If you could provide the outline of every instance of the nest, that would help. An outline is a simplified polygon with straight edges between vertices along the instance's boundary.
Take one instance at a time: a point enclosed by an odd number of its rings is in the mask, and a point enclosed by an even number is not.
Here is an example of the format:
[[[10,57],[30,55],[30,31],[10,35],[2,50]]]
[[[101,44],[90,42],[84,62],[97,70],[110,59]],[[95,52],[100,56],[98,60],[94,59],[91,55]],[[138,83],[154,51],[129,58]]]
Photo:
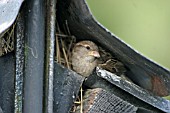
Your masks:
[[[73,47],[76,42],[76,37],[72,35],[71,34],[66,20],[65,27],[65,34],[62,32],[61,31],[58,24],[57,25],[56,42],[56,49],[55,60],[60,64],[68,68],[68,69],[72,69],[71,62],[71,52]],[[99,45],[99,52],[101,57],[98,60],[98,66],[106,70],[116,74],[116,75],[120,75],[120,76],[126,72],[126,69],[124,65],[114,57],[107,51],[101,47]]]
[[[68,68],[68,69],[72,69],[71,58],[71,53],[72,49],[76,42],[76,37],[71,34],[66,20],[64,32],[64,33],[61,31],[59,25],[57,24],[56,38],[55,47],[55,61],[64,66]],[[98,66],[118,75],[122,75],[126,70],[123,64],[114,58],[109,52],[105,50],[101,47],[99,47],[99,52],[101,56],[99,60],[99,64]],[[14,50],[14,32],[15,24],[13,24],[4,35],[4,36],[0,38],[0,56],[4,55]],[[75,111],[77,106],[81,106],[80,109],[81,107],[80,111],[82,111],[83,105],[82,106],[83,101],[82,96],[83,96],[82,89],[83,88],[81,88],[79,96],[73,106],[72,111],[73,112]],[[86,90],[85,88],[84,90]]]
[[[2,56],[14,50],[14,34],[15,22],[4,34],[1,38],[0,36],[0,56]]]
[[[64,34],[60,29],[58,23],[57,26],[56,41],[56,45],[55,60],[60,64],[64,66],[69,69],[72,69],[71,58],[71,53],[72,49],[76,42],[76,37],[71,34],[68,25],[66,21],[64,28]],[[114,57],[106,50],[99,46],[98,45],[99,49],[100,57],[98,60],[98,66],[117,75],[120,76],[125,79],[130,81],[124,74],[126,71],[126,69],[124,65]],[[84,90],[82,93],[82,88],[81,87],[77,100],[73,105],[72,111],[70,112],[76,112],[79,105],[79,111],[82,112],[83,106],[83,92],[87,90],[88,89],[83,89]]]
[[[56,41],[56,47],[55,51],[56,49],[55,59],[58,63],[68,68],[69,69],[71,69],[71,52],[74,45],[76,41],[76,38],[72,35],[71,34],[69,29],[67,25],[66,28],[67,28],[66,30],[66,34],[65,34],[62,32],[61,31],[57,23]]]

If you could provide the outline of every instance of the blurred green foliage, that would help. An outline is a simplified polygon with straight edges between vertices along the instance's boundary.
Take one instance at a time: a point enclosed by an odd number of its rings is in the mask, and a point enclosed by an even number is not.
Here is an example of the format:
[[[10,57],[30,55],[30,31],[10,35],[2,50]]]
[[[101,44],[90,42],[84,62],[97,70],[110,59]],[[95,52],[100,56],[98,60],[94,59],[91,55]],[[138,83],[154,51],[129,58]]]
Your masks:
[[[162,97],[165,99],[170,100],[170,96],[165,96],[167,97]]]
[[[170,69],[170,15],[170,0],[162,0],[164,1],[158,0],[85,0],[87,1],[91,11],[92,11],[94,17],[102,24],[113,33],[130,45],[132,47],[146,56],[169,69]]]

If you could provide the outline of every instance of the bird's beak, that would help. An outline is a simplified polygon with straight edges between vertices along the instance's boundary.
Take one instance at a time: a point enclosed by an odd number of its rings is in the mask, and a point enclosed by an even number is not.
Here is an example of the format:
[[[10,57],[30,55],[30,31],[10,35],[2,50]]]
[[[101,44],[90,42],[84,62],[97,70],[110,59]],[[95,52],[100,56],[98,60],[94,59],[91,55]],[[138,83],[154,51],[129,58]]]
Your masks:
[[[100,56],[99,52],[97,51],[89,51],[88,55],[93,56],[99,58]]]

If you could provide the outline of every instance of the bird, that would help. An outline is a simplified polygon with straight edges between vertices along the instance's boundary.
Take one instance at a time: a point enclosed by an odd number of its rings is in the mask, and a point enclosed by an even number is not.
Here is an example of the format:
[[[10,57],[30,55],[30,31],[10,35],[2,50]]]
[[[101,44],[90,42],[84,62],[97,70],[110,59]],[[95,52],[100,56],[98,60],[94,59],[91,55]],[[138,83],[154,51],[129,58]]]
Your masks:
[[[93,42],[88,40],[85,40],[81,41],[75,44],[75,45],[72,50],[72,56],[71,61],[73,70],[79,74],[85,77],[88,77],[93,71],[97,65],[98,61],[98,59],[100,56],[98,49],[98,46]]]

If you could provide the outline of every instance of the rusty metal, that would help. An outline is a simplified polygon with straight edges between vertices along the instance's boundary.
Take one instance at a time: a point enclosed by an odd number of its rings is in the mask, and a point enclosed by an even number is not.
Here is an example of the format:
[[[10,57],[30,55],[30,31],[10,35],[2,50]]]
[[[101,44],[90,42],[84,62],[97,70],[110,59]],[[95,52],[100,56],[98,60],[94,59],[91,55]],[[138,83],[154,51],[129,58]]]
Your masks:
[[[15,51],[16,49],[15,54],[15,113],[22,113],[23,109],[23,98],[24,92],[23,92],[24,76],[24,59],[25,61],[24,52],[24,32],[25,28],[24,23],[24,15],[23,10],[21,14],[20,12],[19,18],[17,20],[15,31],[15,36],[16,40],[15,45]]]
[[[44,110],[45,108],[45,113],[53,113],[53,87],[54,71],[54,48],[55,38],[56,26],[55,28],[56,22],[56,2],[58,1],[54,0],[47,0],[47,11],[46,20],[47,18],[46,25],[46,55],[45,72],[45,103]]]
[[[135,84],[128,81],[124,80],[120,77],[105,70],[103,70],[97,67],[97,70],[96,71],[98,76],[99,76],[105,79],[111,83],[119,87],[129,93],[136,97],[153,106],[165,112],[170,112],[170,101],[160,97],[154,95],[147,91],[148,90],[143,89]]]

